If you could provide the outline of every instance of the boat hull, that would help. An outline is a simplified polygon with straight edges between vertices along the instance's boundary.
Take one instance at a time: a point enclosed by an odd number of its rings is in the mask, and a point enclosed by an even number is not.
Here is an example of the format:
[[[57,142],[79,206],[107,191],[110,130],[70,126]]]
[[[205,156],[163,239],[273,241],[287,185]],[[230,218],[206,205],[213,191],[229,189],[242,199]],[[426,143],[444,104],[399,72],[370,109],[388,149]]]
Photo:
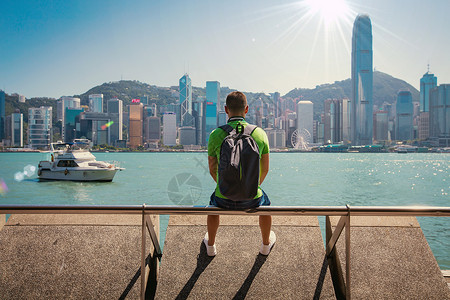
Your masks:
[[[39,169],[38,176],[40,180],[51,180],[74,181],[87,181],[108,182],[112,181],[118,169],[91,170],[73,170],[67,169],[57,170],[43,169]]]

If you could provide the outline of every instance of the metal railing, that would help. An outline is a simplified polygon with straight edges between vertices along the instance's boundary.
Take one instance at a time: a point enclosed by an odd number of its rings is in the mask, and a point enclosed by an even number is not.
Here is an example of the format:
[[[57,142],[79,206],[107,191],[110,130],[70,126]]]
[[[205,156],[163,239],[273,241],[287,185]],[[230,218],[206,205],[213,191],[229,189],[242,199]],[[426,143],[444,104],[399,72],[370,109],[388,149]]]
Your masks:
[[[336,293],[337,299],[351,299],[350,222],[351,216],[391,216],[450,217],[450,207],[414,206],[298,206],[264,206],[252,209],[242,210],[227,210],[210,206],[159,206],[142,204],[144,205],[125,205],[121,206],[101,205],[76,206],[62,205],[0,205],[0,214],[127,214],[142,215],[141,267],[141,299],[145,299],[147,276],[145,271],[146,245],[146,228],[149,233],[154,249],[152,260],[153,264],[149,263],[149,268],[157,268],[156,259],[161,260],[162,254],[158,238],[155,232],[153,224],[149,215],[242,215],[302,216],[326,216],[326,253]],[[335,246],[345,227],[346,278],[344,283],[341,267]],[[329,216],[341,216],[333,232]]]

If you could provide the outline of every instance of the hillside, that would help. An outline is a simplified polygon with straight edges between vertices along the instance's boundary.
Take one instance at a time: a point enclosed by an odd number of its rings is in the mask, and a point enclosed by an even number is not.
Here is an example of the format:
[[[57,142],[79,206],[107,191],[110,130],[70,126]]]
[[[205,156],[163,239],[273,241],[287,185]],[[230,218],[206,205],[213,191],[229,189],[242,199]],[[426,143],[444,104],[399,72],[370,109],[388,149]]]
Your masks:
[[[337,81],[332,84],[323,84],[318,86],[314,89],[294,89],[287,93],[284,97],[289,97],[294,99],[302,97],[302,99],[309,100],[314,103],[314,110],[315,114],[319,113],[323,111],[323,104],[326,99],[333,98],[337,98],[337,99],[346,97],[350,99],[351,97],[351,78],[341,81]],[[407,90],[411,91],[413,101],[418,102],[419,100],[419,91],[405,81],[393,77],[385,73],[384,73],[375,70],[373,78],[373,96],[374,104],[378,106],[385,102],[394,103],[396,99],[398,91],[403,90]]]
[[[82,94],[73,96],[81,98],[81,105],[88,105],[88,98],[90,94],[103,94],[105,109],[107,100],[116,97],[124,101],[124,109],[127,110],[126,106],[130,104],[132,99],[139,98],[145,95],[149,96],[149,102],[160,105],[172,103],[178,103],[178,86],[166,87],[160,87],[137,81],[129,81],[124,80],[120,81],[104,83],[94,87]],[[322,84],[313,89],[307,89],[297,88],[292,90],[282,97],[299,100],[300,98],[314,102],[314,111],[316,116],[323,111],[323,102],[329,98],[336,98],[351,97],[351,80],[347,79],[330,84]],[[411,91],[413,97],[413,101],[419,101],[419,92],[412,86],[404,81],[378,71],[374,71],[374,105],[381,105],[383,102],[394,103],[399,90],[407,89]],[[45,98],[37,98],[27,99],[26,103],[18,103],[17,97],[6,95],[6,115],[11,114],[15,109],[19,109],[24,115],[24,122],[28,122],[28,107],[38,107],[42,105],[53,106],[54,112],[54,122],[56,122],[56,103],[55,99]],[[259,98],[266,102],[270,99],[269,95],[262,93],[255,93],[245,92],[250,103]],[[205,88],[193,87],[193,100],[200,96],[204,97],[206,92]],[[223,101],[228,93],[234,90],[228,87],[221,87],[221,97]]]

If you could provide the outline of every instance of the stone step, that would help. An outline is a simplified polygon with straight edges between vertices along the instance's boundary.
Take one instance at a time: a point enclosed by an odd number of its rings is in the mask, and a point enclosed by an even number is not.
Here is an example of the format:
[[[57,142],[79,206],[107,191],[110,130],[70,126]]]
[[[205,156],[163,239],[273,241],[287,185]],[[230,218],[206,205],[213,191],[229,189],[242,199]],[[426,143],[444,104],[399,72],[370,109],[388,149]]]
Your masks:
[[[273,217],[273,230],[277,236],[277,241],[271,253],[266,257],[259,254],[261,239],[257,216],[221,216],[221,226],[216,237],[217,256],[211,258],[206,255],[206,249],[202,242],[206,229],[206,216],[171,216],[168,226],[156,293],[156,299],[306,299],[335,299],[331,278],[324,262],[325,255],[323,241],[317,217]]]

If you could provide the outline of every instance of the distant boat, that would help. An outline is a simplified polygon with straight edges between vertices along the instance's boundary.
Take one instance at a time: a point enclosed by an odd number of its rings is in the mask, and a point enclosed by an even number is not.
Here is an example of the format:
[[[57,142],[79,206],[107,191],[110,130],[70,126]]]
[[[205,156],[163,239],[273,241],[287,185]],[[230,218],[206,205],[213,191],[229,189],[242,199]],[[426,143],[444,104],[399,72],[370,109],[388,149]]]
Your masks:
[[[124,169],[103,161],[97,161],[94,155],[89,150],[88,143],[78,142],[72,143],[51,143],[51,161],[40,161],[38,167],[38,177],[42,180],[54,180],[77,181],[112,181],[117,171]]]

